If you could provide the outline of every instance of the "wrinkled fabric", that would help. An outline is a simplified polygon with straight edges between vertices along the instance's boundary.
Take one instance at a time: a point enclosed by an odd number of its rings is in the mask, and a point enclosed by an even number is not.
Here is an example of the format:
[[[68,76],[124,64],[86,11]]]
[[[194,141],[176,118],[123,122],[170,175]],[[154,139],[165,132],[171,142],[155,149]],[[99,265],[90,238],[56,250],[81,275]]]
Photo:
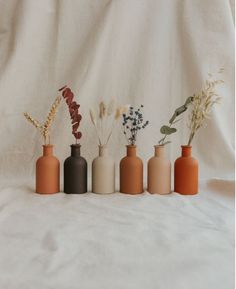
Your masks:
[[[34,193],[32,189],[32,184],[12,185],[2,184],[0,190],[0,202],[1,206],[0,221],[0,288],[9,289],[23,288],[28,289],[55,288],[72,289],[76,288],[91,289],[101,288],[108,289],[140,289],[144,288],[153,289],[210,289],[234,289],[234,211],[233,194],[234,186],[233,182],[213,179],[201,183],[201,193],[196,196],[182,196],[176,193],[164,196],[145,194],[136,196],[131,196],[118,193],[109,195],[97,195],[90,193],[82,195],[68,195],[61,193],[55,195],[43,197]]]
[[[219,87],[218,92],[222,97],[221,104],[215,106],[211,119],[207,121],[207,127],[199,130],[193,143],[193,154],[200,162],[200,177],[204,179],[214,177],[233,179],[234,164],[234,26],[230,1],[214,0],[197,1],[193,0],[112,0],[49,1],[10,0],[0,2],[0,121],[1,125],[0,134],[1,143],[0,150],[0,176],[11,179],[12,175],[21,178],[33,177],[35,161],[41,153],[42,140],[34,127],[25,120],[22,114],[25,110],[41,122],[45,119],[49,109],[60,88],[66,84],[70,86],[76,95],[76,100],[81,103],[82,122],[81,129],[83,136],[81,141],[83,154],[90,163],[98,152],[96,134],[89,118],[89,108],[97,106],[99,101],[115,98],[118,104],[144,105],[144,118],[150,120],[150,125],[138,135],[138,153],[145,162],[153,155],[153,147],[161,138],[160,129],[161,125],[167,124],[175,109],[184,103],[187,97],[201,90],[204,81],[210,73],[217,72],[222,66],[226,69],[222,77],[226,84]],[[66,106],[63,102],[53,126],[51,140],[55,147],[55,152],[62,163],[70,152],[69,145],[74,142],[71,132],[69,114]],[[187,144],[189,132],[186,123],[188,118],[186,113],[184,119],[176,125],[178,132],[171,136],[172,144],[168,146],[169,156],[172,162],[180,155],[180,144]],[[120,123],[116,124],[110,144],[110,151],[117,163],[125,153],[125,140]]]
[[[234,9],[232,0],[65,0],[8,0],[0,2],[0,289],[75,289],[145,289],[234,289],[234,80]],[[184,103],[186,98],[201,90],[204,81],[210,73],[217,72],[222,66],[225,70],[221,77],[226,83],[217,89],[222,98],[220,104],[216,105],[206,127],[199,130],[193,142],[193,155],[199,162],[201,184],[198,196],[184,196],[174,193],[167,196],[150,195],[128,196],[117,193],[105,197],[89,193],[81,196],[60,194],[49,196],[34,195],[35,161],[42,153],[42,139],[33,127],[23,118],[23,112],[27,111],[36,119],[43,121],[60,88],[65,85],[71,86],[81,107],[82,153],[89,165],[89,190],[91,186],[91,162],[98,154],[96,134],[90,121],[88,111],[102,100],[108,101],[114,97],[118,104],[144,105],[144,118],[150,120],[150,125],[137,137],[138,153],[144,162],[144,177],[146,186],[146,162],[154,153],[153,147],[161,137],[159,130],[163,124],[167,124],[175,109]],[[65,159],[70,153],[69,145],[73,143],[68,110],[63,101],[53,126],[51,139],[55,154],[61,162],[61,169]],[[180,145],[188,142],[187,113],[176,125],[178,131],[170,137],[172,141],[167,150],[173,168],[174,161],[181,153]],[[109,149],[117,164],[116,185],[118,191],[118,167],[120,159],[125,155],[125,141],[120,121],[115,126]]]

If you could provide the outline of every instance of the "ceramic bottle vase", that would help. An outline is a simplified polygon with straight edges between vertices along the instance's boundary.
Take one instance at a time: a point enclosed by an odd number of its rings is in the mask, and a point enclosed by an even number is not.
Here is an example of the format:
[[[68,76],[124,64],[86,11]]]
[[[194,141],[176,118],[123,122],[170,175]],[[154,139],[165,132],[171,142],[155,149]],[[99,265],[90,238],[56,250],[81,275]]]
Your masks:
[[[53,155],[53,145],[44,145],[43,148],[43,156],[38,159],[36,163],[36,192],[42,194],[49,194],[58,193],[60,190],[60,164],[58,159],[54,156]]]
[[[175,176],[174,183],[174,191],[184,195],[193,195],[198,193],[198,161],[191,156],[191,146],[182,146],[182,156],[175,161],[174,172]]]
[[[120,163],[120,191],[121,193],[132,194],[138,194],[143,193],[143,164],[142,160],[138,157],[136,155],[136,146],[128,145],[127,148],[127,156],[122,159]]]
[[[87,164],[86,160],[82,157],[81,158],[80,151],[81,145],[79,144],[74,144],[72,145],[71,146],[71,156],[66,159],[64,163],[64,192],[68,194],[79,194],[86,193],[87,191]]]
[[[111,157],[109,156],[107,147],[105,146],[99,146],[99,156],[93,160],[92,167],[92,192],[100,194],[107,194],[115,192],[115,163]]]
[[[169,160],[167,158],[165,154],[165,146],[161,145],[157,145],[156,147],[155,145],[155,153],[154,157],[151,158],[148,163],[148,192],[152,193],[153,194],[169,194],[171,191],[171,164]]]

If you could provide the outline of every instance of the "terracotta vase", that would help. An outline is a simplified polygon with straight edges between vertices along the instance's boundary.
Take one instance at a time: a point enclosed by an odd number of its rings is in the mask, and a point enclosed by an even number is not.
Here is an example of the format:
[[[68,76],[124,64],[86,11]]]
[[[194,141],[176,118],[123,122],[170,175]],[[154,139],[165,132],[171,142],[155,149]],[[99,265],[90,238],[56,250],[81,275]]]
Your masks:
[[[182,156],[175,161],[174,172],[174,191],[184,195],[193,195],[198,193],[198,161],[191,156],[191,146],[182,146]]]
[[[82,194],[87,192],[87,164],[86,160],[82,157],[81,158],[80,151],[81,145],[77,144],[77,145],[73,144],[75,145],[71,145],[71,156],[66,159],[64,163],[64,192],[68,194]]]
[[[136,146],[127,145],[127,156],[122,159],[120,163],[120,191],[121,193],[132,194],[138,194],[143,193],[143,164],[142,160],[138,157],[136,155]]]
[[[54,156],[53,155],[53,145],[43,145],[43,156],[38,159],[36,163],[36,192],[42,194],[51,194],[58,193],[60,190],[60,164],[58,159]]]
[[[171,164],[169,160],[167,158],[165,154],[165,146],[160,145],[156,145],[158,146],[155,146],[155,153],[154,157],[151,158],[148,163],[148,192],[152,193],[153,194],[169,194],[171,191]]]
[[[115,192],[115,163],[111,157],[109,156],[107,147],[105,146],[99,146],[99,156],[93,160],[92,167],[92,192],[100,194],[107,194]]]

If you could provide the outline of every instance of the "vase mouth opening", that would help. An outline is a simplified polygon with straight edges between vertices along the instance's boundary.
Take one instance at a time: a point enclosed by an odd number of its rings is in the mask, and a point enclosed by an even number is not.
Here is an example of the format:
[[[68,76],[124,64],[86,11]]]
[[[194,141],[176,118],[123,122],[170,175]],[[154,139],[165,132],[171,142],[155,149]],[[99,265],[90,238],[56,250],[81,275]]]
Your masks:
[[[164,150],[165,146],[163,145],[154,145],[154,148],[163,148]]]
[[[80,148],[81,146],[81,144],[73,144],[71,145],[70,146],[70,147],[75,148]]]
[[[134,145],[126,145],[127,148],[136,148],[138,146]]]
[[[190,145],[181,145],[182,148],[187,148],[191,149],[193,147]]]

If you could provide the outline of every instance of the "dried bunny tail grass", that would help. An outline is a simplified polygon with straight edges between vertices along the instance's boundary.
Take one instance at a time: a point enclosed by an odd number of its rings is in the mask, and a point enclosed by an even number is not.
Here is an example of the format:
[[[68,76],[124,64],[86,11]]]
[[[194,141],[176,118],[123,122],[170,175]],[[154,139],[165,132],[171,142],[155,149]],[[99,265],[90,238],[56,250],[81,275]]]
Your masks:
[[[102,102],[104,101],[100,102],[99,107],[99,118],[102,119],[106,116],[106,107],[104,102]]]
[[[107,114],[108,116],[112,115],[115,109],[115,101],[113,98],[109,103],[107,111]]]
[[[128,109],[128,108],[127,104],[126,106],[122,106],[117,108],[116,111],[115,116],[115,120],[117,120],[123,115],[121,114],[127,113]]]
[[[121,108],[117,108],[116,111],[114,118],[115,116],[115,120],[117,120],[121,117],[123,110],[123,108],[119,107]]]
[[[59,105],[61,101],[61,96],[58,96],[55,100],[51,107],[51,108],[44,124],[44,128],[47,130],[49,129],[52,124],[53,120],[54,120],[57,113],[57,110]]]
[[[95,112],[91,109],[90,110],[90,118],[94,126],[98,125],[97,124]]]
[[[36,120],[31,117],[28,113],[24,113],[25,118],[34,126],[38,129],[42,128],[41,127],[40,123]]]

